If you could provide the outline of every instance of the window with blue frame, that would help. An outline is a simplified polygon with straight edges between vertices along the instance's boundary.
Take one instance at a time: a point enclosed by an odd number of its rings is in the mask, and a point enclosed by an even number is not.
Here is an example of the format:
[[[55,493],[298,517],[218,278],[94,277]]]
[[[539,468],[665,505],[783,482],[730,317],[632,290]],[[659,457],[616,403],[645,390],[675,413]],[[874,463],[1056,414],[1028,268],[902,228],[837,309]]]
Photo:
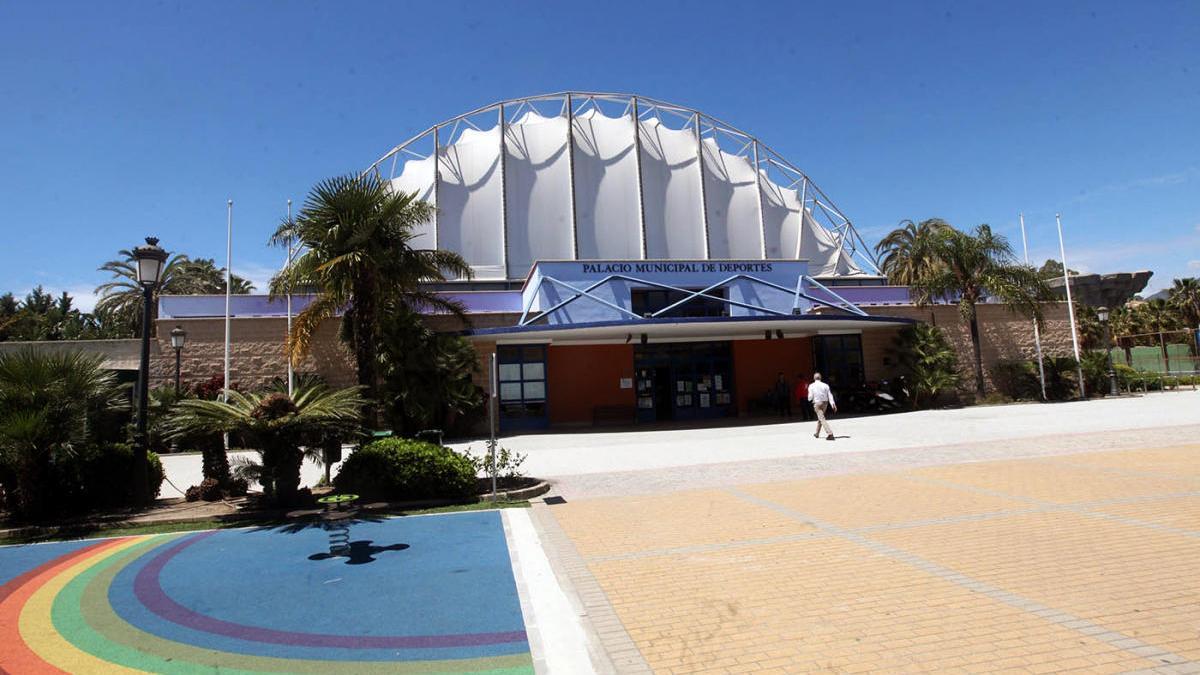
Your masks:
[[[502,345],[497,347],[499,394],[499,407],[502,421],[506,428],[537,427],[546,425],[547,416],[546,345]]]

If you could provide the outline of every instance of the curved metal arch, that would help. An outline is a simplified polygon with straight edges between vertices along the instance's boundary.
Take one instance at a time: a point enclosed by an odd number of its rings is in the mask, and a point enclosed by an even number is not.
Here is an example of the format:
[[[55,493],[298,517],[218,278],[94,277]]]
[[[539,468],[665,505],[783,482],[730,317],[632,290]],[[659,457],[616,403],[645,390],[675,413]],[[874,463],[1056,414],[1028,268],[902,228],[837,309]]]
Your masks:
[[[530,109],[541,114],[535,103],[561,102],[558,114],[573,119],[593,108],[602,114],[608,114],[596,105],[596,101],[626,106],[622,114],[635,114],[639,122],[654,116],[662,122],[662,112],[676,115],[684,124],[684,129],[695,123],[699,138],[715,138],[719,135],[740,139],[744,145],[730,154],[750,156],[751,149],[757,155],[753,161],[757,173],[761,174],[771,166],[793,179],[785,188],[803,185],[806,208],[810,205],[812,215],[824,214],[840,248],[852,256],[857,255],[868,263],[877,273],[881,273],[878,257],[857,232],[851,221],[808,175],[758,138],[720,119],[693,108],[642,95],[617,92],[562,91],[499,101],[471,110],[434,125],[398,144],[366,168],[361,174],[375,172],[378,177],[383,178],[380,168],[391,159],[388,181],[395,177],[396,159],[402,153],[424,158],[409,147],[449,127],[450,133],[442,137],[440,147],[447,147],[456,141],[463,126],[478,129],[471,118],[494,112],[505,116],[505,121]]]

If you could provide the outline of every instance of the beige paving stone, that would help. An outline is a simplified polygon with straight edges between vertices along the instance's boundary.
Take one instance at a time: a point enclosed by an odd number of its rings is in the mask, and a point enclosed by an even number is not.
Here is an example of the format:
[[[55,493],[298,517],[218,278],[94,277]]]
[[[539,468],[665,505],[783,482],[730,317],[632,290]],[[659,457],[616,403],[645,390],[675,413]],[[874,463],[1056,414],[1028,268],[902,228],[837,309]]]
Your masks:
[[[1063,455],[1044,461],[1090,466],[1099,468],[1121,470],[1137,473],[1154,473],[1182,479],[1195,479],[1200,482],[1200,444],[1157,448]]]
[[[979,494],[948,487],[914,483],[897,474],[866,474],[828,477],[743,487],[744,491],[841,527],[854,528],[919,521],[948,517],[1025,509],[1029,505],[1020,501]]]
[[[992,636],[1002,631],[1048,644],[1043,663],[1055,663],[1055,649],[1081,649],[1084,655],[1104,655],[1110,646],[845,541],[821,539],[756,546],[704,556],[672,555],[595,562],[590,566],[652,669],[699,673],[720,658],[735,658],[729,669],[768,661],[767,652],[792,662],[791,673],[825,669],[841,672],[879,671],[884,660],[906,662],[918,666],[955,661],[990,666],[1000,659],[1014,657],[997,650]],[[895,635],[903,631],[923,632],[910,640],[898,640]],[[635,628],[648,624],[656,626],[654,632]],[[1061,660],[1078,658],[1070,653]]]
[[[1064,512],[1052,512],[873,533],[875,538],[986,583],[1190,658],[1200,660],[1196,644],[1169,636],[1196,634],[1200,619],[1200,539]]]
[[[920,478],[929,478],[1015,497],[1020,497],[1052,503],[1064,504],[1186,492],[1196,488],[1196,481],[1184,478],[1176,479],[1122,474],[1034,460],[986,462],[922,468],[913,470],[908,474]]]
[[[584,557],[620,554],[701,545],[723,544],[816,532],[815,528],[786,517],[766,508],[748,503],[723,491],[704,490],[624,499],[597,499],[572,502],[555,507],[553,514]]]

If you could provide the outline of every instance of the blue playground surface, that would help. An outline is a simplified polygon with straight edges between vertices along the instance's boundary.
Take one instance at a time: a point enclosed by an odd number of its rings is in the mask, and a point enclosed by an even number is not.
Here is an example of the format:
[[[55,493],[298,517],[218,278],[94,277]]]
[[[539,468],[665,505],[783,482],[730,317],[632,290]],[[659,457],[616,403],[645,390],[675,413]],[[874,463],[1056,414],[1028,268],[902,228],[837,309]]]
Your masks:
[[[468,672],[533,673],[532,662],[499,511],[476,512],[370,520],[348,519],[334,526],[320,520],[281,527],[206,531],[0,548],[0,668],[10,672],[102,672],[118,665],[149,671],[191,673],[230,669],[242,672]]]

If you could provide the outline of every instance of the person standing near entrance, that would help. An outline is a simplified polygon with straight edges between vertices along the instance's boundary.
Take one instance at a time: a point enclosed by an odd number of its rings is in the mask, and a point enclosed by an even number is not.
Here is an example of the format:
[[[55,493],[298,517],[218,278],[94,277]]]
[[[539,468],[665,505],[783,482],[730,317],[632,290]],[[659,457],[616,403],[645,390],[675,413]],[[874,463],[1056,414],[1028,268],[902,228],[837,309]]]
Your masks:
[[[820,372],[813,374],[813,381],[808,388],[808,400],[812,403],[817,419],[817,429],[814,437],[819,438],[823,427],[827,435],[826,440],[836,440],[833,431],[825,417],[826,408],[836,412],[837,406],[829,386],[822,381]]]
[[[803,421],[810,421],[812,418],[811,412],[812,408],[808,400],[808,384],[806,376],[802,374],[797,374],[796,377],[794,393],[794,400],[796,405],[800,411],[800,415]]]

